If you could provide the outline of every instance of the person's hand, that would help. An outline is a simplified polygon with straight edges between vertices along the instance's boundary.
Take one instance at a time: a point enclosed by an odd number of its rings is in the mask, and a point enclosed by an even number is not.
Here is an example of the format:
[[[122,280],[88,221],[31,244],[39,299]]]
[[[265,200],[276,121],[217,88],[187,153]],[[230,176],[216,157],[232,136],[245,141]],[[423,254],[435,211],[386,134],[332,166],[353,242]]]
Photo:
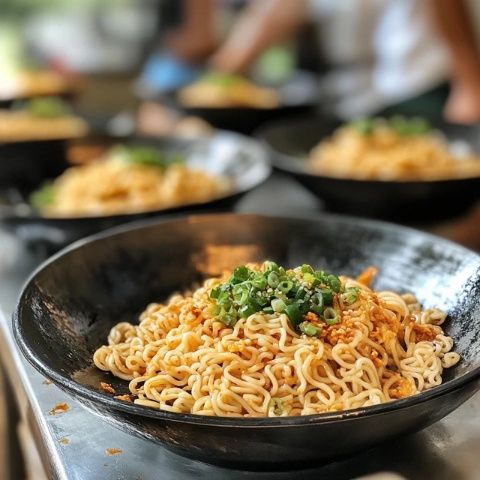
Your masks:
[[[479,81],[457,82],[453,82],[451,90],[444,109],[444,116],[447,121],[455,123],[468,124],[480,122],[480,78]]]
[[[211,69],[215,71],[219,71],[232,74],[243,73],[248,70],[251,62],[251,59],[246,52],[242,50],[238,50],[224,46],[217,51],[209,60],[208,64]]]

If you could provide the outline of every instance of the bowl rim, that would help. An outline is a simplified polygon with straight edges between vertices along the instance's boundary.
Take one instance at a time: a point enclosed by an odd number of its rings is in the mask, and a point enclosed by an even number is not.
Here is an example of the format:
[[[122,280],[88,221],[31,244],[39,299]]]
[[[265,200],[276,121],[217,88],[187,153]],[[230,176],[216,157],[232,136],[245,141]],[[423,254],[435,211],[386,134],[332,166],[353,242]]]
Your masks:
[[[288,217],[279,215],[220,213],[213,214],[188,215],[183,217],[144,219],[114,227],[78,240],[50,257],[39,265],[29,276],[22,286],[12,317],[14,338],[21,352],[31,365],[61,388],[75,396],[104,407],[125,413],[154,420],[209,426],[247,428],[264,427],[294,427],[315,425],[385,414],[415,406],[461,388],[480,377],[480,361],[471,371],[432,388],[409,397],[371,406],[340,411],[301,416],[273,417],[225,417],[169,412],[118,400],[108,394],[89,388],[58,372],[37,358],[31,346],[27,344],[23,336],[21,322],[30,286],[41,272],[60,258],[84,247],[114,236],[118,236],[164,224],[175,222],[183,223],[197,220],[204,221],[217,221],[224,218],[239,218],[275,219],[280,221],[301,220],[317,222],[322,221],[349,224],[353,222],[364,227],[373,227],[386,231],[395,230],[417,235],[435,242],[477,257],[480,269],[480,254],[456,243],[429,233],[383,221],[359,218],[351,216],[334,214],[323,214],[319,217],[309,216]]]
[[[49,224],[51,223],[88,222],[110,221],[114,220],[135,221],[136,217],[144,215],[166,215],[203,207],[219,202],[232,200],[262,185],[271,175],[273,170],[269,152],[265,145],[257,139],[235,132],[217,129],[213,136],[220,136],[233,139],[238,142],[247,142],[257,149],[254,159],[255,164],[262,166],[262,175],[257,177],[253,183],[246,187],[229,190],[223,194],[204,201],[196,201],[159,209],[152,209],[104,215],[43,217],[33,209],[25,215],[14,214],[15,205],[0,206],[0,221],[32,221]],[[176,138],[163,138],[141,135],[133,135],[132,140],[168,142],[180,146],[197,144],[196,140]],[[209,142],[210,138],[199,140]],[[264,154],[259,156],[259,152]]]

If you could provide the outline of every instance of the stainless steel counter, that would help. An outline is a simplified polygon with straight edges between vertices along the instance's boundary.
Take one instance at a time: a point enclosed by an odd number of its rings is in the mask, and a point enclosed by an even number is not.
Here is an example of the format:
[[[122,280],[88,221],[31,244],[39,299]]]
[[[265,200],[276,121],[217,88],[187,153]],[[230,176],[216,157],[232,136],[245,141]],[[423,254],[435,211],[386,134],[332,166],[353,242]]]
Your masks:
[[[207,465],[174,455],[161,447],[122,432],[104,423],[102,419],[89,413],[54,385],[49,383],[28,364],[18,352],[12,337],[10,317],[20,288],[30,272],[42,259],[42,255],[28,250],[5,232],[0,232],[0,331],[8,347],[1,352],[8,371],[18,373],[12,376],[17,395],[26,405],[22,412],[31,424],[42,460],[53,479],[104,480],[205,479],[211,480],[240,479],[310,479],[347,480],[378,471],[396,472],[411,480],[429,479],[442,480],[480,480],[480,393],[448,417],[422,432],[399,439],[343,461],[314,469],[281,473],[232,471]],[[242,200],[237,210],[293,215],[297,212],[318,211],[317,201],[290,180],[275,176],[259,189]],[[54,406],[65,401],[70,408],[67,412],[54,415],[49,413]],[[106,449],[120,449],[119,453],[109,456]],[[275,204],[270,201],[272,190],[277,192]]]

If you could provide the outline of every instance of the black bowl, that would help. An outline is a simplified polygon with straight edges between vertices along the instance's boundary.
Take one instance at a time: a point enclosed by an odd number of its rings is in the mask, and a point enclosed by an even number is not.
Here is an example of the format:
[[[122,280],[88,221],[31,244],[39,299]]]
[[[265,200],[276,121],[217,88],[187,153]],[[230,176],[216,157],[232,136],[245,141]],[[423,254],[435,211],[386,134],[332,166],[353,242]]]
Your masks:
[[[312,148],[329,135],[341,124],[336,120],[317,118],[288,122],[279,122],[260,129],[256,134],[271,148],[273,165],[278,169],[291,175],[312,192],[324,201],[326,208],[331,211],[369,217],[393,220],[409,223],[436,221],[457,216],[466,211],[476,201],[480,199],[480,177],[431,181],[381,181],[331,177],[313,173],[306,164],[306,159]],[[480,127],[456,125],[438,122],[435,126],[451,140],[460,140],[469,143],[480,154]]]
[[[216,211],[230,209],[240,197],[263,182],[270,174],[271,170],[266,150],[256,141],[239,135],[227,132],[220,132],[211,138],[195,141],[172,139],[136,138],[122,139],[122,143],[134,143],[151,145],[165,151],[181,153],[186,156],[188,164],[209,172],[223,174],[232,181],[233,189],[222,196],[206,202],[184,205],[172,208],[130,214],[88,217],[54,218],[44,218],[37,214],[28,204],[28,197],[31,192],[39,187],[46,181],[55,177],[68,166],[64,155],[43,158],[32,144],[29,155],[8,163],[2,168],[2,158],[0,158],[0,222],[29,243],[44,243],[49,249],[65,245],[84,236],[139,218],[193,211]]]
[[[279,105],[274,108],[228,107],[211,108],[207,107],[188,107],[181,104],[174,92],[161,100],[165,104],[185,115],[197,116],[216,128],[234,131],[246,134],[250,134],[267,122],[284,118],[289,118],[314,114],[318,100],[318,83],[315,76],[304,72],[299,72],[283,85],[276,88],[279,98]]]
[[[252,469],[293,467],[325,462],[360,451],[404,433],[421,429],[439,420],[467,400],[480,386],[480,256],[450,242],[406,228],[365,220],[328,216],[314,220],[231,214],[196,216],[162,223],[149,221],[119,228],[79,242],[56,255],[33,274],[21,294],[14,318],[15,336],[21,350],[33,366],[78,400],[84,406],[118,428],[159,443],[179,454],[210,463]],[[99,381],[109,382],[120,393],[127,393],[127,383],[92,367],[92,356],[95,349],[104,343],[110,328],[119,321],[133,321],[149,302],[161,300],[203,278],[248,261],[260,261],[269,258],[291,267],[306,262],[335,272],[355,275],[368,265],[376,265],[381,269],[375,286],[379,288],[415,292],[425,307],[437,306],[448,311],[447,333],[455,339],[455,349],[462,357],[459,365],[445,373],[442,385],[408,398],[381,405],[347,411],[300,417],[251,419],[226,418],[169,413],[119,401],[98,390]]]
[[[0,143],[0,193],[11,187],[18,186],[22,188],[23,185],[34,186],[38,185],[38,179],[54,178],[60,174],[68,166],[66,161],[68,140],[62,139],[47,139],[49,140],[21,141],[4,143]]]

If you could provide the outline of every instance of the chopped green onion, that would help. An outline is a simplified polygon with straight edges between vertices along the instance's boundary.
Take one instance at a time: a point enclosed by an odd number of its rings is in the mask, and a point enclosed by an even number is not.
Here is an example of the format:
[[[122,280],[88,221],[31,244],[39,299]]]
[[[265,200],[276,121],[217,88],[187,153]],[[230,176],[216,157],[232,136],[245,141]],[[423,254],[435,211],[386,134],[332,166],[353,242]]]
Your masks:
[[[154,167],[165,168],[175,163],[182,163],[186,160],[184,157],[178,154],[167,154],[154,147],[138,145],[130,145],[126,146],[122,145],[117,145],[110,150],[107,157],[114,159],[119,159],[124,162],[132,164],[137,164]]]
[[[274,271],[278,271],[279,269],[279,267],[275,262],[271,261],[265,261],[263,264],[263,269],[267,272]]]
[[[419,117],[415,117],[410,120],[412,133],[413,133],[417,135],[421,135],[427,133],[431,128],[430,124],[426,119]]]
[[[367,117],[363,117],[358,119],[351,122],[352,127],[360,134],[363,135],[369,135],[374,132],[375,123],[373,119]]]
[[[218,320],[232,327],[239,318],[244,318],[261,311],[266,314],[285,313],[294,327],[298,329],[306,314],[311,312],[317,315],[327,323],[336,323],[339,319],[339,314],[331,307],[335,293],[339,293],[346,302],[352,300],[356,292],[349,289],[344,290],[338,277],[322,271],[314,271],[310,265],[304,265],[288,271],[274,262],[266,261],[258,272],[244,265],[235,268],[228,280],[212,289],[209,295],[215,307],[212,311]],[[313,332],[312,328],[307,328],[307,332]]]
[[[340,317],[338,313],[335,309],[331,307],[327,307],[324,311],[323,316],[325,321],[328,325],[332,325],[336,324],[340,322]]]
[[[55,97],[38,97],[30,100],[26,105],[26,110],[33,116],[41,118],[54,118],[64,116],[71,113],[70,107],[64,101],[59,98]]]
[[[317,280],[315,276],[311,273],[305,273],[303,276],[303,281],[310,285],[314,285],[314,282]]]
[[[315,293],[311,296],[310,300],[312,304],[318,306],[322,307],[323,305],[323,295],[319,292],[320,293]]]
[[[273,414],[277,416],[281,416],[283,414],[284,410],[284,404],[283,399],[279,398],[273,397],[270,399],[269,406],[269,410],[271,410]]]
[[[286,306],[285,311],[286,314],[289,318],[293,325],[297,326],[301,321],[302,319],[302,313],[300,309],[298,304],[294,303],[291,304]]]
[[[304,288],[299,288],[296,293],[295,295],[295,299],[299,300],[303,300],[306,296],[307,292]]]
[[[321,334],[321,328],[318,327],[309,322],[301,322],[299,326],[299,330],[303,333],[308,336],[317,336],[320,332]]]
[[[202,84],[203,83],[219,86],[225,88],[230,88],[242,82],[243,78],[239,75],[221,72],[215,71],[210,71],[202,76],[199,80]]]
[[[232,293],[235,301],[239,303],[239,305],[244,305],[247,301],[249,297],[249,294],[248,287],[242,284],[237,284],[233,289]]]
[[[213,299],[218,299],[220,295],[221,291],[220,288],[215,288],[211,290],[210,294],[210,298]]]
[[[241,266],[236,268],[233,272],[231,282],[234,283],[238,283],[246,281],[249,277],[249,269],[245,266]]]
[[[303,264],[300,269],[302,274],[313,274],[314,272],[313,268],[309,265],[307,264]]]
[[[323,301],[324,305],[331,306],[333,302],[333,293],[330,289],[326,288],[323,288],[319,290],[319,293],[321,293],[323,298]]]
[[[358,297],[358,292],[357,288],[353,287],[345,289],[344,293],[341,294],[340,297],[343,303],[347,305],[351,305],[357,301]]]
[[[257,310],[255,309],[253,305],[249,304],[245,304],[240,308],[239,312],[242,317],[246,318],[255,313],[256,313]]]
[[[279,282],[279,277],[277,273],[273,271],[269,273],[267,278],[267,282],[270,287],[275,288],[278,286]]]
[[[283,300],[279,299],[273,299],[271,303],[271,306],[274,312],[279,313],[283,312],[286,308],[286,306]]]
[[[29,200],[31,205],[36,209],[40,210],[47,205],[52,204],[55,200],[55,187],[51,183],[47,183],[37,190],[33,192],[30,196]]]
[[[340,291],[341,287],[341,282],[339,278],[337,276],[333,275],[328,275],[327,278],[327,284],[333,291],[337,293]]]
[[[252,282],[252,286],[260,290],[262,290],[266,288],[267,282],[266,278],[262,276],[258,276],[254,278],[253,278],[251,284]]]
[[[228,326],[232,326],[236,323],[237,319],[236,315],[235,315],[231,313],[225,313],[221,318],[222,323],[223,323]]]
[[[289,280],[284,280],[278,284],[278,290],[285,294],[286,294],[291,290],[293,286],[293,282]]]
[[[408,134],[408,124],[406,120],[403,116],[398,115],[394,115],[389,121],[391,128],[399,135],[404,135]]]

